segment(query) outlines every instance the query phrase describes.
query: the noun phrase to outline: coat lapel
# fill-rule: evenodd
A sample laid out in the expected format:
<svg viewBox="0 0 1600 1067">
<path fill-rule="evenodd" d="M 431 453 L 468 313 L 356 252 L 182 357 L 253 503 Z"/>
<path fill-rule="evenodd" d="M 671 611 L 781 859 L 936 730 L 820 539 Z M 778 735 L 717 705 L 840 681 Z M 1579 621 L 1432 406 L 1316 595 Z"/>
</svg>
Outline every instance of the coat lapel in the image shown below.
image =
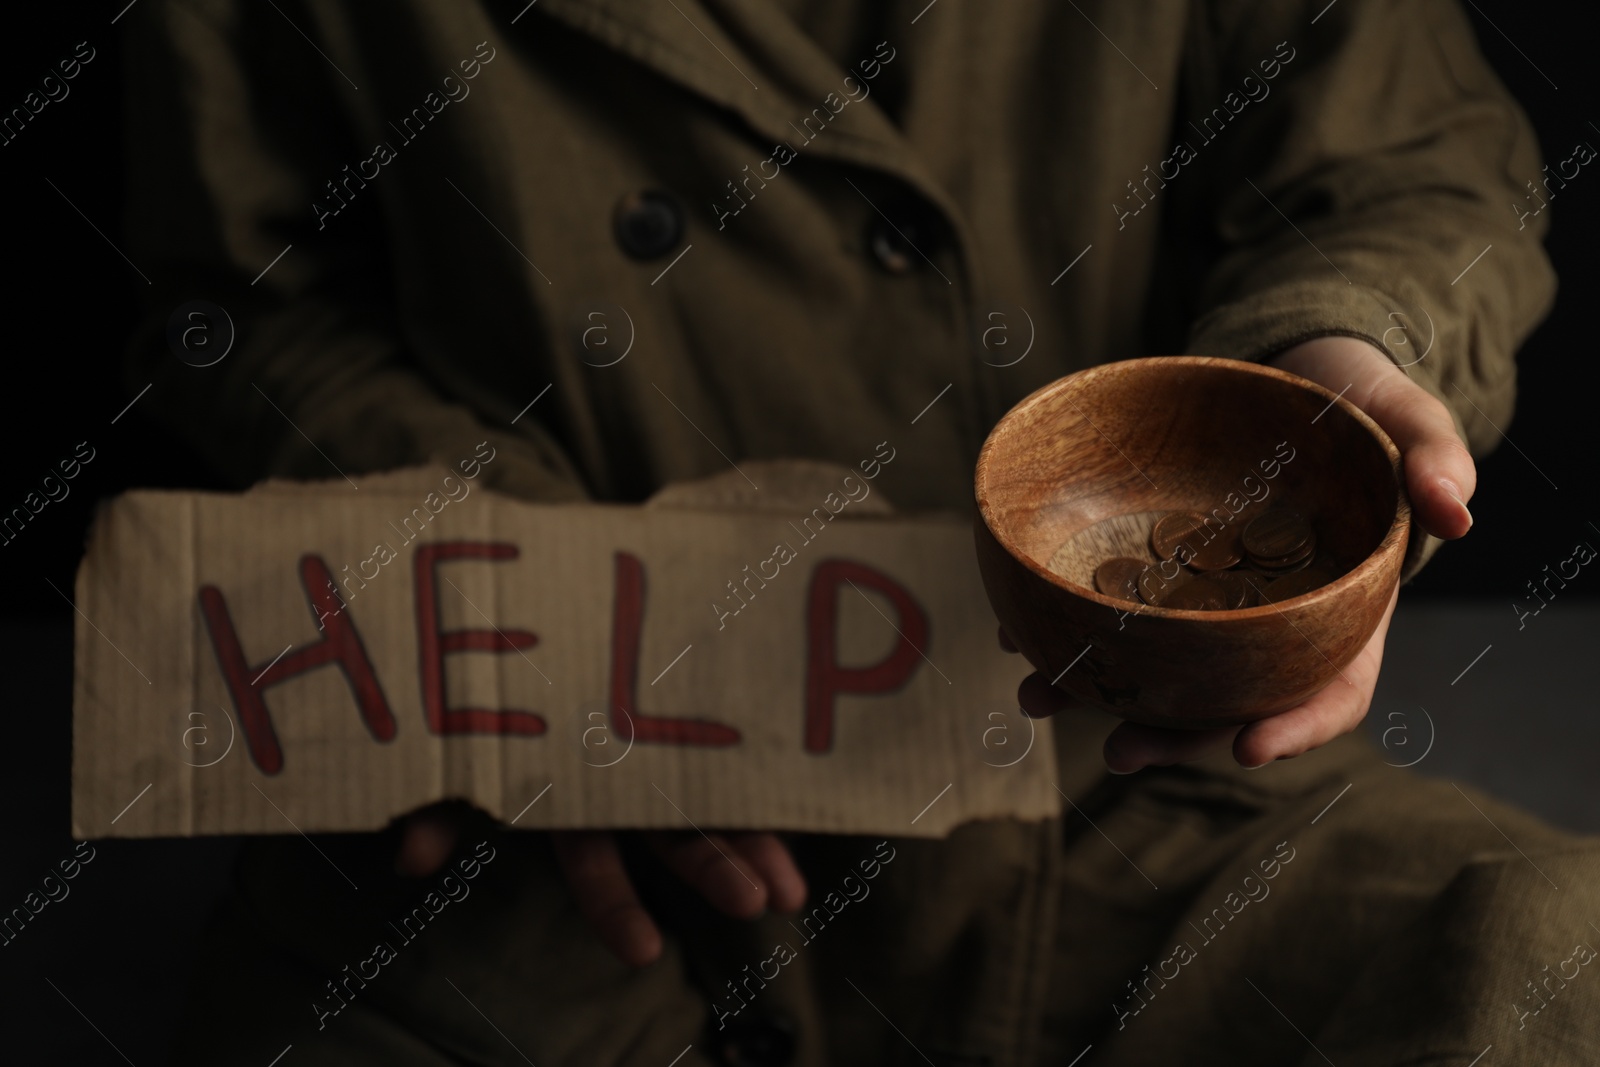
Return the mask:
<svg viewBox="0 0 1600 1067">
<path fill-rule="evenodd" d="M 824 102 L 830 92 L 845 100 L 843 80 L 847 73 L 768 0 L 539 0 L 536 10 L 582 32 L 688 90 L 738 114 L 753 131 L 773 142 L 785 141 L 798 147 L 796 127 L 817 108 L 829 114 Z M 830 118 L 825 132 L 803 145 L 802 154 L 837 160 L 887 172 L 906 181 L 948 211 L 951 204 L 899 130 L 869 96 L 846 104 Z"/>
</svg>

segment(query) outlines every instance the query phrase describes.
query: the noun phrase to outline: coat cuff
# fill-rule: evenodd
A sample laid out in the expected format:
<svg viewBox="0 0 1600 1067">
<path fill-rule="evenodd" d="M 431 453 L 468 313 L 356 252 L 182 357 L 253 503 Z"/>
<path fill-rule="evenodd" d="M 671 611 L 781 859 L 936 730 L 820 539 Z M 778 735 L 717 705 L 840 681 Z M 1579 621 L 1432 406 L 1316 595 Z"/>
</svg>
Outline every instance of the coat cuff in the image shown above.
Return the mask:
<svg viewBox="0 0 1600 1067">
<path fill-rule="evenodd" d="M 1265 363 L 1288 348 L 1324 336 L 1343 335 L 1365 341 L 1385 354 L 1402 373 L 1444 402 L 1445 398 L 1434 373 L 1440 362 L 1422 360 L 1410 333 L 1401 324 L 1410 322 L 1408 310 L 1381 291 L 1365 286 L 1296 282 L 1267 289 L 1209 311 L 1193 324 L 1188 350 L 1193 354 Z M 1401 572 L 1401 582 L 1410 582 L 1444 542 L 1413 523 Z M 1460 414 L 1446 401 L 1457 435 L 1466 442 L 1467 438 Z"/>
</svg>

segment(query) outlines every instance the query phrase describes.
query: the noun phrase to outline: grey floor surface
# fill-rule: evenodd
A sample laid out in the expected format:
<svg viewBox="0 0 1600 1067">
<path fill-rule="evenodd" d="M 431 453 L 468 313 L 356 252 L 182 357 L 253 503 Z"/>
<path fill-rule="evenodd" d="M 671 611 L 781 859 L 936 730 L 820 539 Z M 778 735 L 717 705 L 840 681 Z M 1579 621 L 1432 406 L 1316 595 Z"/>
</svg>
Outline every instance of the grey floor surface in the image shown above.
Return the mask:
<svg viewBox="0 0 1600 1067">
<path fill-rule="evenodd" d="M 1474 784 L 1568 829 L 1600 834 L 1600 603 L 1554 600 L 1537 615 L 1519 620 L 1509 598 L 1504 603 L 1403 601 L 1392 625 L 1378 691 L 1365 725 L 1395 765 L 1414 764 L 1417 773 Z"/>
</svg>

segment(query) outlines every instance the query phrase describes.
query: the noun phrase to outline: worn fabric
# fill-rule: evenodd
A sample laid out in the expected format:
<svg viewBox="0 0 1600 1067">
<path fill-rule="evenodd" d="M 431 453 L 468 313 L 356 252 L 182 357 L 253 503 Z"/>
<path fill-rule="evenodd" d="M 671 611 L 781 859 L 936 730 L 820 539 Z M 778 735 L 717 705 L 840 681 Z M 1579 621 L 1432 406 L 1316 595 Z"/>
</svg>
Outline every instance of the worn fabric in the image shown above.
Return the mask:
<svg viewBox="0 0 1600 1067">
<path fill-rule="evenodd" d="M 505 491 L 543 499 L 640 500 L 662 484 L 715 472 L 737 458 L 807 456 L 852 465 L 882 439 L 905 442 L 890 491 L 903 508 L 970 508 L 972 463 L 988 429 L 1017 399 L 1067 372 L 1112 359 L 1180 351 L 1257 360 L 1308 337 L 1342 332 L 1380 344 L 1449 406 L 1480 453 L 1510 421 L 1516 345 L 1551 303 L 1552 273 L 1538 242 L 1546 216 L 1522 226 L 1510 205 L 1541 171 L 1530 129 L 1478 54 L 1460 9 L 1445 0 L 1345 0 L 1317 16 L 1312 3 L 1056 2 L 885 2 L 880 40 L 843 70 L 771 0 L 543 0 L 519 15 L 471 2 L 242 4 L 237 0 L 167 0 L 144 6 L 132 46 L 132 244 L 154 275 L 151 324 L 129 363 L 131 389 L 155 382 L 147 405 L 243 483 L 268 472 L 316 477 L 460 457 L 488 433 L 504 457 L 491 475 Z M 163 335 L 172 307 L 199 294 L 225 307 L 240 330 L 233 352 L 203 373 L 172 360 Z M 663 189 L 682 205 L 685 233 L 670 250 L 641 263 L 618 251 L 612 217 L 623 197 Z M 624 362 L 601 368 L 582 340 L 603 305 L 615 340 L 635 340 Z M 873 253 L 885 219 L 909 242 L 906 273 L 887 273 Z"/>
<path fill-rule="evenodd" d="M 862 55 L 870 54 L 873 44 L 882 37 L 882 20 L 887 5 L 876 3 L 863 3 L 858 0 L 770 0 L 782 9 L 803 33 L 821 52 L 843 68 L 848 68 Z"/>
<path fill-rule="evenodd" d="M 968 823 L 945 840 L 803 837 L 794 843 L 813 892 L 805 915 L 742 923 L 715 915 L 641 852 L 633 865 L 669 940 L 662 960 L 639 972 L 621 965 L 589 933 L 555 871 L 546 836 L 481 827 L 464 835 L 463 858 L 486 839 L 495 856 L 465 887 L 410 945 L 396 927 L 447 875 L 410 881 L 393 876 L 394 836 L 318 836 L 318 848 L 361 889 L 358 893 L 300 837 L 267 838 L 248 849 L 234 892 L 208 935 L 177 1063 L 261 1064 L 292 1043 L 297 1064 L 637 1064 L 792 1063 L 798 1065 L 1026 1064 L 1351 1065 L 1467 1064 L 1492 1044 L 1489 1063 L 1592 1065 L 1600 1048 L 1600 985 L 1591 973 L 1600 849 L 1473 791 L 1385 766 L 1361 738 L 1346 738 L 1313 755 L 1248 772 L 1221 761 L 1112 777 L 1094 764 L 1108 721 L 1082 713 L 1057 724 L 1065 813 L 1061 821 Z M 326 989 L 359 969 L 376 978 L 352 985 L 343 1011 Z M 396 960 L 363 967 L 379 942 L 392 946 Z"/>
<path fill-rule="evenodd" d="M 971 467 L 986 432 L 1013 402 L 1062 374 L 1108 360 L 1181 351 L 1257 360 L 1326 333 L 1369 339 L 1448 405 L 1480 455 L 1511 417 L 1515 346 L 1549 307 L 1554 285 L 1539 236 L 1505 207 L 1540 170 L 1528 125 L 1479 56 L 1459 8 L 1446 2 L 900 1 L 861 6 L 870 32 L 854 59 L 839 5 L 745 0 L 470 2 L 148 0 L 129 13 L 133 257 L 151 269 L 151 319 L 127 363 L 145 404 L 242 484 L 268 473 L 313 478 L 459 458 L 490 439 L 496 488 L 531 499 L 631 501 L 745 459 L 800 457 L 851 465 L 885 439 L 899 450 L 885 493 L 904 510 L 971 508 Z M 434 883 L 394 877 L 392 837 L 255 841 L 208 939 L 180 1061 L 263 1064 L 292 1042 L 294 1063 L 873 1064 L 1465 1064 L 1493 1043 L 1492 1063 L 1593 1064 L 1600 987 L 1577 962 L 1596 915 L 1596 847 L 1469 791 L 1390 769 L 1357 739 L 1251 773 L 1220 762 L 1112 778 L 1098 760 L 1108 720 L 1088 713 L 1058 723 L 1061 820 L 969 824 L 942 841 L 804 837 L 794 843 L 824 915 L 741 924 L 712 915 L 641 854 L 636 870 L 669 933 L 666 958 L 637 973 L 614 961 L 581 923 L 541 836 L 481 826 L 451 870 L 486 842 L 467 896 L 443 906 L 413 939 L 401 927 Z M 199 296 L 225 307 L 238 330 L 228 357 L 203 369 L 173 360 L 164 335 L 171 307 Z M 734 1014 L 732 988 L 798 936 L 779 973 Z M 333 996 L 344 967 L 377 975 Z M 871 895 L 833 894 L 848 874 Z M 668 206 L 641 217 L 642 192 Z M 1410 570 L 1434 547 L 1417 538 Z"/>
</svg>

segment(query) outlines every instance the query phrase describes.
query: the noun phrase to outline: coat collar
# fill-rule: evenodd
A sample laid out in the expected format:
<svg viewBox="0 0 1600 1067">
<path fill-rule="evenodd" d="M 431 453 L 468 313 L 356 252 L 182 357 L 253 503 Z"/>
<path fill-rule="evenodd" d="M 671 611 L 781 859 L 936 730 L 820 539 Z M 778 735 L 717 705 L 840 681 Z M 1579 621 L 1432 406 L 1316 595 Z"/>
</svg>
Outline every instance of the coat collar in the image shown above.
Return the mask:
<svg viewBox="0 0 1600 1067">
<path fill-rule="evenodd" d="M 843 98 L 845 72 L 770 0 L 668 0 L 662 3 L 633 0 L 540 0 L 537 9 L 714 103 L 734 111 L 758 134 L 773 141 L 796 142 L 796 126 L 815 108 L 823 108 L 829 92 Z M 870 97 L 849 103 L 830 120 L 826 132 L 806 144 L 802 152 L 880 170 L 905 180 L 942 207 L 950 207 L 947 197 L 924 167 L 906 139 Z"/>
</svg>

